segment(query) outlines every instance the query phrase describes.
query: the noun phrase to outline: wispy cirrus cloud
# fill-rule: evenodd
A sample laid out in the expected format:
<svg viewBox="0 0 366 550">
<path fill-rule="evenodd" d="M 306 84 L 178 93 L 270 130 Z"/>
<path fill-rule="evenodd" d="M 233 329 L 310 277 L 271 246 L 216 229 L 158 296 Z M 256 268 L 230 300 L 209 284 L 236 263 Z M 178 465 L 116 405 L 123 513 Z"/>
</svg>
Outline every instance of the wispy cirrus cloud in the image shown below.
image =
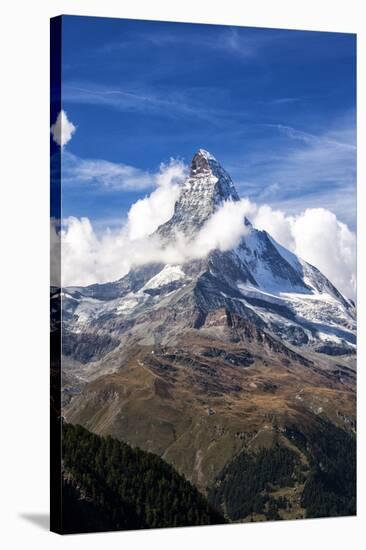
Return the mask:
<svg viewBox="0 0 366 550">
<path fill-rule="evenodd" d="M 356 151 L 356 144 L 347 142 L 347 138 L 349 138 L 349 133 L 350 132 L 346 131 L 346 138 L 343 142 L 332 137 L 332 136 L 328 134 L 320 135 L 320 136 L 307 132 L 288 126 L 281 124 L 275 125 L 268 125 L 276 128 L 281 131 L 286 132 L 288 136 L 292 139 L 303 141 L 304 143 L 312 145 L 316 144 L 325 145 L 348 149 L 352 151 Z M 342 139 L 342 131 L 338 131 L 335 135 L 339 134 Z"/>
<path fill-rule="evenodd" d="M 261 32 L 257 29 L 250 28 L 222 27 L 220 29 L 216 27 L 206 27 L 205 32 L 197 33 L 197 26 L 193 24 L 187 24 L 184 29 L 185 32 L 174 32 L 171 27 L 152 32 L 140 32 L 133 38 L 128 38 L 116 42 L 108 42 L 98 49 L 99 54 L 104 54 L 119 51 L 127 50 L 132 47 L 136 47 L 136 43 L 143 47 L 147 47 L 164 48 L 170 45 L 175 46 L 183 46 L 205 54 L 213 51 L 220 52 L 229 56 L 236 55 L 240 58 L 250 60 L 260 55 L 263 49 L 270 46 L 275 42 L 285 38 L 283 31 L 270 30 L 270 32 Z"/>
<path fill-rule="evenodd" d="M 230 99 L 227 92 L 214 86 L 195 87 L 183 89 L 177 88 L 171 89 L 147 87 L 142 92 L 139 82 L 135 83 L 136 88 L 126 88 L 122 85 L 112 85 L 107 87 L 95 82 L 65 82 L 63 88 L 63 100 L 67 103 L 74 103 L 80 105 L 93 105 L 115 110 L 121 113 L 135 113 L 149 116 L 155 119 L 162 118 L 173 123 L 176 121 L 196 125 L 203 122 L 220 131 L 229 128 L 234 131 L 247 119 L 252 116 L 249 110 L 242 109 L 237 111 L 223 107 L 222 102 Z M 221 105 L 206 101 L 206 97 L 220 99 Z"/>
<path fill-rule="evenodd" d="M 136 192 L 154 188 L 164 188 L 167 176 L 170 182 L 179 181 L 186 173 L 186 167 L 182 161 L 173 159 L 167 164 L 162 163 L 158 172 L 149 172 L 126 164 L 113 162 L 101 159 L 84 159 L 65 150 L 62 154 L 62 183 L 67 186 L 87 186 L 106 191 L 127 191 Z"/>
<path fill-rule="evenodd" d="M 284 124 L 268 124 L 263 126 L 269 129 L 262 148 L 257 148 L 244 154 L 242 163 L 238 163 L 232 170 L 234 177 L 240 182 L 239 187 L 241 192 L 249 195 L 252 199 L 260 202 L 265 201 L 278 208 L 284 208 L 287 212 L 298 213 L 306 208 L 325 207 L 336 213 L 339 218 L 354 228 L 355 224 L 356 196 L 356 157 L 355 126 L 351 116 L 348 120 L 339 122 L 318 135 Z M 277 145 L 270 149 L 271 142 Z"/>
<path fill-rule="evenodd" d="M 276 106 L 286 105 L 294 103 L 298 103 L 302 101 L 303 101 L 304 97 L 276 97 L 278 98 L 264 100 L 259 102 L 260 103 L 267 105 L 271 105 Z"/>
<path fill-rule="evenodd" d="M 174 95 L 170 94 L 163 90 L 159 96 L 159 93 L 146 91 L 143 92 L 115 87 L 106 87 L 99 84 L 87 82 L 89 83 L 65 83 L 63 90 L 63 100 L 70 103 L 87 104 L 108 107 L 124 112 L 134 112 L 145 113 L 167 117 L 173 119 L 177 117 L 194 117 L 215 122 L 215 117 L 219 117 L 222 113 L 207 108 L 202 104 L 196 103 L 189 97 L 178 90 Z"/>
<path fill-rule="evenodd" d="M 116 190 L 133 191 L 147 189 L 152 187 L 154 183 L 154 175 L 138 168 L 121 163 L 116 163 L 101 159 L 84 159 L 65 150 L 62 154 L 62 183 L 66 185 L 88 185 L 96 187 L 102 187 L 105 191 L 110 190 Z"/>
<path fill-rule="evenodd" d="M 69 102 L 86 103 L 109 106 L 121 110 L 142 110 L 140 111 L 155 109 L 159 110 L 174 106 L 174 102 L 167 99 L 160 98 L 153 94 L 133 92 L 119 88 L 108 87 L 92 83 L 65 83 L 63 90 L 63 99 Z"/>
</svg>

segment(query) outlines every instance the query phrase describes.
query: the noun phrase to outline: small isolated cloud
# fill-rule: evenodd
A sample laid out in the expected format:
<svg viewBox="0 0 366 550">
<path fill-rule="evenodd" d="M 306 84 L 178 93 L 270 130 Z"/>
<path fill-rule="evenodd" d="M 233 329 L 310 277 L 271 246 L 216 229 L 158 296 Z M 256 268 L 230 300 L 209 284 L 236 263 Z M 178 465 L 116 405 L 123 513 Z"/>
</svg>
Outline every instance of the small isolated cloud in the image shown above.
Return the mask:
<svg viewBox="0 0 366 550">
<path fill-rule="evenodd" d="M 63 148 L 71 139 L 76 130 L 76 128 L 73 123 L 69 120 L 65 111 L 61 110 L 57 117 L 56 121 L 51 127 L 51 133 L 55 142 Z"/>
</svg>

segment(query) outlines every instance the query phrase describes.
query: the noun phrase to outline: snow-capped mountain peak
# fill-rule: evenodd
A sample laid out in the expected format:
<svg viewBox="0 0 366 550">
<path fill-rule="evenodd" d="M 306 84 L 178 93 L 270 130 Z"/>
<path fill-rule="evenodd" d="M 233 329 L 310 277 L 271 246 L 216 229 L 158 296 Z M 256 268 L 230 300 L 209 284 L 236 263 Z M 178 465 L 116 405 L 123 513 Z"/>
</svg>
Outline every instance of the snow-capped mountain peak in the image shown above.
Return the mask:
<svg viewBox="0 0 366 550">
<path fill-rule="evenodd" d="M 158 234 L 165 239 L 172 237 L 173 233 L 177 231 L 181 232 L 186 235 L 191 235 L 201 228 L 210 216 L 227 200 L 238 201 L 239 197 L 231 178 L 212 154 L 203 149 L 199 149 L 192 159 L 189 175 L 183 186 L 179 197 L 176 203 L 173 217 L 166 223 L 158 228 Z"/>
<path fill-rule="evenodd" d="M 213 250 L 204 258 L 187 261 L 181 265 L 148 264 L 131 270 L 126 276 L 116 282 L 69 290 L 69 298 L 64 299 L 64 319 L 69 319 L 74 331 L 80 331 L 85 324 L 99 329 L 104 326 L 114 332 L 125 331 L 129 325 L 124 322 L 125 317 L 150 318 L 162 325 L 159 329 L 150 328 L 154 338 L 167 338 L 171 334 L 183 330 L 184 323 L 196 327 L 211 312 L 220 308 L 239 315 L 293 346 L 305 347 L 312 351 L 332 355 L 353 354 L 355 344 L 355 313 L 353 304 L 343 296 L 320 271 L 277 243 L 267 232 L 258 230 L 246 219 L 247 232 L 236 247 L 228 251 Z M 239 201 L 238 195 L 231 178 L 212 155 L 200 148 L 193 157 L 189 175 L 183 185 L 172 218 L 157 229 L 156 234 L 166 243 L 173 244 L 178 232 L 193 239 L 205 223 L 226 201 Z M 176 320 L 169 324 L 161 313 L 165 308 Z"/>
</svg>

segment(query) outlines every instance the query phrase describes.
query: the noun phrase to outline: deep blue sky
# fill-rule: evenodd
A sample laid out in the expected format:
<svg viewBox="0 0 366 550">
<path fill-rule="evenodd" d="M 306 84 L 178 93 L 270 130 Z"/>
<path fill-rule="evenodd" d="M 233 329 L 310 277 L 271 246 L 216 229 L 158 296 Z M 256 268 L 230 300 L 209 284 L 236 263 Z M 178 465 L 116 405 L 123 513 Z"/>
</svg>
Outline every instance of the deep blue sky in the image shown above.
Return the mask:
<svg viewBox="0 0 366 550">
<path fill-rule="evenodd" d="M 78 128 L 64 150 L 65 155 L 72 154 L 72 165 L 76 167 L 86 159 L 107 161 L 133 167 L 144 173 L 155 173 L 161 163 L 171 157 L 182 158 L 187 164 L 196 150 L 202 147 L 213 153 L 231 175 L 241 195 L 261 203 L 265 202 L 288 212 L 298 212 L 307 207 L 322 206 L 335 211 L 338 217 L 355 228 L 355 105 L 356 35 L 345 34 L 123 20 L 117 19 L 65 16 L 63 20 L 62 65 L 63 77 L 63 107 L 69 118 Z M 134 192 L 104 186 L 103 177 L 80 181 L 77 171 L 70 169 L 63 197 L 63 216 L 87 216 L 101 227 L 125 215 L 132 202 L 149 192 L 148 187 Z"/>
</svg>

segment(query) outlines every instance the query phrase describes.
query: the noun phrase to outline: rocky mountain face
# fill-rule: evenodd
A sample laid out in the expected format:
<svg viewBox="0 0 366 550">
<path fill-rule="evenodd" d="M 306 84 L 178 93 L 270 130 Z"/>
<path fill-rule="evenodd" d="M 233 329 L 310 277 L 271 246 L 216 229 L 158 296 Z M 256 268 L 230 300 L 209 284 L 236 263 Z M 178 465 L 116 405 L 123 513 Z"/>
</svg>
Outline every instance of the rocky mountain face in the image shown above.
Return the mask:
<svg viewBox="0 0 366 550">
<path fill-rule="evenodd" d="M 193 236 L 203 225 L 214 212 L 227 200 L 238 201 L 239 197 L 230 177 L 220 165 L 214 157 L 204 150 L 200 149 L 193 157 L 190 169 L 190 174 L 181 191 L 179 199 L 176 203 L 174 213 L 171 219 L 166 223 L 158 228 L 157 234 L 166 239 L 174 238 L 174 234 L 177 230 L 185 235 Z"/>
<path fill-rule="evenodd" d="M 321 415 L 334 425 L 353 433 L 355 427 L 355 365 L 356 325 L 354 304 L 341 294 L 321 272 L 280 245 L 265 231 L 258 230 L 246 219 L 242 219 L 247 229 L 239 245 L 228 251 L 213 250 L 207 257 L 177 265 L 151 264 L 134 268 L 117 282 L 62 289 L 63 338 L 64 416 L 72 423 L 80 423 L 99 434 L 109 434 L 162 456 L 202 490 L 206 490 L 231 460 L 244 449 L 256 449 L 281 443 L 293 449 L 294 445 L 286 435 L 289 425 L 305 435 L 312 433 Z M 172 218 L 158 228 L 155 235 L 170 245 L 179 233 L 192 240 L 210 217 L 227 201 L 238 201 L 239 197 L 231 179 L 215 158 L 204 150 L 199 150 L 193 158 L 189 176 L 183 185 Z"/>
</svg>

